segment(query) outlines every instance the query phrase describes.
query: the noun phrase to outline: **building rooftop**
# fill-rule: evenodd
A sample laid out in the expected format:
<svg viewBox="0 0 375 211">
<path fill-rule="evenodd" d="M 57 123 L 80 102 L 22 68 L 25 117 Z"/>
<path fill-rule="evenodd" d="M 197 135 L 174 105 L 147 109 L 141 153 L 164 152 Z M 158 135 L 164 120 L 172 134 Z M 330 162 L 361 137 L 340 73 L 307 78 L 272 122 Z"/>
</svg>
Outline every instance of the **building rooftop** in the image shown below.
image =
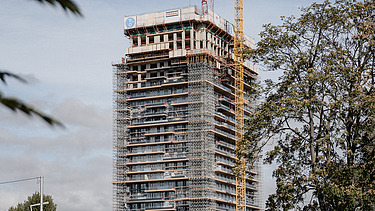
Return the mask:
<svg viewBox="0 0 375 211">
<path fill-rule="evenodd" d="M 127 31 L 132 29 L 152 27 L 158 25 L 167 25 L 172 23 L 181 22 L 189 22 L 193 21 L 202 22 L 208 22 L 221 29 L 229 34 L 233 37 L 234 35 L 234 25 L 211 10 L 208 10 L 207 14 L 202 14 L 202 11 L 196 5 L 191 7 L 179 8 L 162 11 L 151 13 L 146 13 L 135 15 L 126 16 L 124 19 L 124 30 Z M 250 48 L 254 48 L 254 40 L 247 35 L 244 35 L 244 44 Z"/>
</svg>

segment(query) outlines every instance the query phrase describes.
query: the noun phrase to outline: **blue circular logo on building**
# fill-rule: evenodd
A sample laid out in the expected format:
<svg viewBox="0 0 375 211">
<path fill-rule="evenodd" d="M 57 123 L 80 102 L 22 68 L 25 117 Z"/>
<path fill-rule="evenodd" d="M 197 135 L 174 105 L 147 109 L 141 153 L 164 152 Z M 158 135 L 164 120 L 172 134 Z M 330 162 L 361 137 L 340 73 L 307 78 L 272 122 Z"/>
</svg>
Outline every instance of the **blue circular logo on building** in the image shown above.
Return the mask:
<svg viewBox="0 0 375 211">
<path fill-rule="evenodd" d="M 134 27 L 135 23 L 135 19 L 131 17 L 129 17 L 126 21 L 125 25 L 126 25 L 127 28 L 131 28 Z"/>
</svg>

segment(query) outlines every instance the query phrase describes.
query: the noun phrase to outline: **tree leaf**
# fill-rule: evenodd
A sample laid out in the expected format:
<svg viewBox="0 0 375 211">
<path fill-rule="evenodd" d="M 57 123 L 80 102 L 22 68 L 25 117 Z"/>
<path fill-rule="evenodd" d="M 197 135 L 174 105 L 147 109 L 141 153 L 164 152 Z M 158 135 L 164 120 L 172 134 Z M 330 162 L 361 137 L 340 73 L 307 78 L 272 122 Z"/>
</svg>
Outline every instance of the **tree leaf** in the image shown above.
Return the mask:
<svg viewBox="0 0 375 211">
<path fill-rule="evenodd" d="M 14 78 L 21 82 L 26 83 L 27 83 L 27 81 L 18 75 L 11 73 L 7 71 L 0 70 L 0 80 L 4 82 L 3 83 L 7 84 L 6 83 L 6 77 L 9 77 Z"/>
<path fill-rule="evenodd" d="M 56 4 L 59 4 L 65 11 L 69 11 L 75 15 L 83 17 L 81 16 L 83 16 L 81 12 L 81 11 L 78 6 L 74 1 L 68 0 L 34 0 L 42 3 L 46 3 L 50 4 L 54 6 L 56 6 Z"/>
<path fill-rule="evenodd" d="M 15 112 L 20 111 L 29 116 L 35 115 L 40 117 L 41 118 L 50 125 L 52 126 L 56 126 L 65 127 L 62 123 L 55 119 L 47 115 L 46 115 L 16 98 L 5 97 L 4 98 L 0 92 L 0 104 L 4 105 L 5 106 Z"/>
</svg>

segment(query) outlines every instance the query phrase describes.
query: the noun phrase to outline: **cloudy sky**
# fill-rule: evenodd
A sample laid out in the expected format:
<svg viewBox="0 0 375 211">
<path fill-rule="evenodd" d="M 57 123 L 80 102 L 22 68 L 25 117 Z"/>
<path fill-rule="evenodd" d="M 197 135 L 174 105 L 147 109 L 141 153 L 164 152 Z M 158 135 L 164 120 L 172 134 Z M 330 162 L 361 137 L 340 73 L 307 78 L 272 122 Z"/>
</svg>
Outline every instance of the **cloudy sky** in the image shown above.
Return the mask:
<svg viewBox="0 0 375 211">
<path fill-rule="evenodd" d="M 62 9 L 40 4 L 35 1 L 25 0 L 3 0 L 0 7 L 0 69 L 19 74 L 29 81 L 26 85 L 10 79 L 8 85 L 0 84 L 0 89 L 6 96 L 15 96 L 64 122 L 66 128 L 52 128 L 36 117 L 30 119 L 19 113 L 14 113 L 0 105 L 0 182 L 40 176 L 45 176 L 45 193 L 53 196 L 59 210 L 84 211 L 98 211 L 111 210 L 112 204 L 112 71 L 111 64 L 121 61 L 125 48 L 129 46 L 128 41 L 123 34 L 123 16 L 201 4 L 199 0 L 113 0 L 109 1 L 89 0 L 76 0 L 84 15 L 83 19 L 66 13 Z M 244 0 L 244 31 L 258 42 L 263 23 L 280 24 L 280 16 L 299 15 L 299 7 L 311 4 L 312 0 Z M 5 211 L 11 206 L 23 201 L 30 195 L 39 190 L 36 180 L 0 185 L 0 211 Z M 233 23 L 233 0 L 215 0 L 215 12 Z M 263 196 L 269 194 L 275 188 L 271 177 L 271 167 L 263 166 L 264 179 Z M 275 73 L 260 72 L 260 79 L 277 78 Z"/>
</svg>

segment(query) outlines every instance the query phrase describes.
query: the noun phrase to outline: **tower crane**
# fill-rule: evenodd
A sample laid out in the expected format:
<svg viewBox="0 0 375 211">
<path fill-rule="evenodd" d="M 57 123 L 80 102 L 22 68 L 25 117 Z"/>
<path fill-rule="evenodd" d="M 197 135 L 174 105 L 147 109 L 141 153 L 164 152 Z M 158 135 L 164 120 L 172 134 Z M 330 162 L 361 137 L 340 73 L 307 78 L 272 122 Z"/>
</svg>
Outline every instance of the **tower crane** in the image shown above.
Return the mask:
<svg viewBox="0 0 375 211">
<path fill-rule="evenodd" d="M 243 62 L 242 53 L 244 48 L 243 39 L 243 0 L 234 0 L 235 27 L 234 40 L 234 65 L 235 87 L 235 126 L 236 148 L 239 148 L 240 143 L 244 136 L 244 86 L 243 77 L 244 79 Z M 246 165 L 244 157 L 238 157 L 239 164 L 238 167 L 238 171 L 236 175 L 236 211 L 246 211 Z M 202 0 L 202 10 L 203 14 L 207 14 L 208 11 L 207 0 Z M 213 12 L 214 10 L 214 0 L 210 0 L 210 7 Z"/>
<path fill-rule="evenodd" d="M 244 75 L 243 66 L 243 61 L 242 54 L 244 46 L 243 41 L 243 0 L 234 0 L 235 27 L 234 40 L 234 59 L 235 93 L 235 126 L 236 148 L 238 148 L 240 143 L 244 136 L 244 84 L 243 79 Z M 246 188 L 245 157 L 238 157 L 239 161 L 238 170 L 236 177 L 236 211 L 246 211 Z"/>
</svg>

